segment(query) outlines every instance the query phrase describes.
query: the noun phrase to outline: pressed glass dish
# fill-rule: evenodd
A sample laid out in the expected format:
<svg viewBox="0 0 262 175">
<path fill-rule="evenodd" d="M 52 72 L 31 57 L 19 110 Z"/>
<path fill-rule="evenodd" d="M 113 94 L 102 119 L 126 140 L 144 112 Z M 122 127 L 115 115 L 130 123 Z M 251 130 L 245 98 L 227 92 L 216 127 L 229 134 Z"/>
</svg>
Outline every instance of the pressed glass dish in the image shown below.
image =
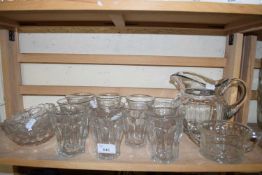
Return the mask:
<svg viewBox="0 0 262 175">
<path fill-rule="evenodd" d="M 52 104 L 42 104 L 28 109 L 27 109 L 22 112 L 16 114 L 9 119 L 7 119 L 0 125 L 7 136 L 7 137 L 19 145 L 38 145 L 47 141 L 54 135 L 54 131 L 51 124 L 50 120 L 50 116 L 51 112 L 53 109 L 54 105 Z"/>
<path fill-rule="evenodd" d="M 213 121 L 209 120 L 201 123 L 200 130 L 201 135 L 200 140 L 200 153 L 205 157 L 211 160 L 221 163 L 238 163 L 242 161 L 245 153 L 251 151 L 254 147 L 257 141 L 257 137 L 255 132 L 247 126 L 240 123 L 235 122 L 221 121 Z"/>
</svg>

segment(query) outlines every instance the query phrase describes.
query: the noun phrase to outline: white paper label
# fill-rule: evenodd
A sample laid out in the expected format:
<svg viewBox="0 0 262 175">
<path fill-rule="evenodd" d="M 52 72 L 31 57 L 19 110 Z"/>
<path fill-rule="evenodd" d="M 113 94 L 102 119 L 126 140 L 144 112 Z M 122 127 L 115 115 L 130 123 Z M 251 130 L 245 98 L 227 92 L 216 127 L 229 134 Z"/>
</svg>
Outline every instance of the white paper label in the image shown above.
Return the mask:
<svg viewBox="0 0 262 175">
<path fill-rule="evenodd" d="M 33 118 L 29 120 L 26 124 L 26 126 L 25 126 L 28 131 L 31 131 L 34 124 L 35 124 L 36 120 L 36 119 Z"/>
<path fill-rule="evenodd" d="M 213 90 L 215 90 L 215 85 L 210 84 L 206 84 L 206 89 Z"/>
<path fill-rule="evenodd" d="M 90 103 L 92 107 L 93 108 L 97 108 L 97 104 L 96 100 L 92 100 L 91 102 L 90 100 Z"/>
<path fill-rule="evenodd" d="M 113 144 L 97 144 L 97 149 L 98 153 L 112 154 L 116 154 L 116 146 Z"/>
</svg>

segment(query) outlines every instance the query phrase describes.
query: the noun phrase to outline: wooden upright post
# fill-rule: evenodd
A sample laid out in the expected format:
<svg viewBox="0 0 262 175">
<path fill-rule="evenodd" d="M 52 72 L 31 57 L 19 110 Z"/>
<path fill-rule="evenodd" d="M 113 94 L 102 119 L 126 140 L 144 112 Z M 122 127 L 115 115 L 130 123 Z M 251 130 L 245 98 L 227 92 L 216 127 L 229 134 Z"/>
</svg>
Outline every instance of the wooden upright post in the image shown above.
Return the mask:
<svg viewBox="0 0 262 175">
<path fill-rule="evenodd" d="M 237 33 L 238 34 L 234 34 L 227 36 L 227 41 L 226 46 L 225 57 L 227 58 L 227 62 L 225 67 L 223 77 L 226 78 L 240 78 L 241 62 L 242 51 L 243 45 L 243 34 Z M 238 91 L 237 88 L 231 88 L 226 95 L 228 97 L 226 97 L 229 104 L 233 104 L 236 100 Z"/>
<path fill-rule="evenodd" d="M 2 63 L 3 77 L 4 95 L 6 114 L 7 118 L 12 116 L 15 113 L 21 110 L 23 107 L 22 97 L 19 92 L 19 87 L 21 84 L 21 74 L 20 65 L 17 60 L 17 56 L 19 51 L 18 46 L 18 33 L 16 29 L 12 31 L 4 30 L 0 30 L 0 43 L 1 55 Z"/>
<path fill-rule="evenodd" d="M 257 36 L 245 36 L 244 38 L 243 51 L 241 65 L 241 71 L 240 78 L 246 82 L 247 88 L 247 99 L 244 104 L 242 109 L 240 111 L 239 116 L 242 116 L 237 118 L 238 121 L 243 123 L 246 124 L 248 120 L 248 116 L 250 99 L 252 91 L 252 84 L 254 68 L 256 52 L 256 46 Z"/>
</svg>

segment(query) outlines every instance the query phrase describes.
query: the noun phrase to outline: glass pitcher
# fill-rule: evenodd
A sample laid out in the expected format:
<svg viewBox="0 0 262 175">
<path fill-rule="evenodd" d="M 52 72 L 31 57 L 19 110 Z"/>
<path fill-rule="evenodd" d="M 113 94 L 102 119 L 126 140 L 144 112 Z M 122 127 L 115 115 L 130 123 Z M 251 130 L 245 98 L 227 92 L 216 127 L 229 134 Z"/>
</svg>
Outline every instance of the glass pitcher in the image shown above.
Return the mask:
<svg viewBox="0 0 262 175">
<path fill-rule="evenodd" d="M 195 143 L 199 145 L 200 136 L 199 125 L 202 122 L 208 120 L 228 120 L 233 117 L 235 113 L 239 110 L 243 103 L 246 97 L 246 87 L 245 83 L 241 80 L 236 78 L 228 79 L 222 79 L 216 81 L 194 73 L 188 72 L 179 72 L 170 76 L 170 82 L 180 91 L 179 95 L 181 99 L 183 104 L 181 106 L 185 112 L 184 125 L 184 131 Z M 239 93 L 238 98 L 234 104 L 228 104 L 224 97 L 227 90 L 231 87 L 238 87 Z"/>
</svg>

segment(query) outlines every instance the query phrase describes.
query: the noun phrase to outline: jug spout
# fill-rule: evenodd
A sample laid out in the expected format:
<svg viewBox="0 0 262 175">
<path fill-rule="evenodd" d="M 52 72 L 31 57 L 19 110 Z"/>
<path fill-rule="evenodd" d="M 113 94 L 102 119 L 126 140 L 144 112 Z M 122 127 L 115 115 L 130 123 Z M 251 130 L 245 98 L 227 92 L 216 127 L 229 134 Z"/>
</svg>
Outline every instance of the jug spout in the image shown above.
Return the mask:
<svg viewBox="0 0 262 175">
<path fill-rule="evenodd" d="M 172 74 L 170 77 L 170 83 L 173 84 L 178 91 L 184 91 L 185 90 L 185 86 L 182 80 L 182 77 L 178 74 L 180 73 L 175 73 L 177 74 Z"/>
<path fill-rule="evenodd" d="M 178 72 L 176 73 L 171 75 L 170 78 L 170 83 L 171 83 L 175 86 L 177 90 L 182 91 L 183 91 L 186 89 L 193 89 L 191 88 L 201 89 L 213 87 L 213 91 L 215 88 L 218 83 L 218 82 L 214 80 L 208 78 L 201 75 L 196 74 L 191 72 Z"/>
</svg>

